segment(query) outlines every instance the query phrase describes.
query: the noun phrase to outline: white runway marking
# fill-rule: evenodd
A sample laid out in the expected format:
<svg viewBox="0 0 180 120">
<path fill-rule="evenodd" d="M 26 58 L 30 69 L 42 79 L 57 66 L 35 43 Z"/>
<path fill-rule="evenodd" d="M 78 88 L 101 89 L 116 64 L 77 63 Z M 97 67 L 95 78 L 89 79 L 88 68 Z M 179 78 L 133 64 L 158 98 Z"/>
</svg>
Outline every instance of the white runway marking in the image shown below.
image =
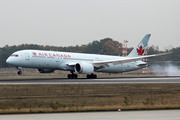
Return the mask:
<svg viewBox="0 0 180 120">
<path fill-rule="evenodd" d="M 111 112 L 88 112 L 70 113 L 54 113 L 32 114 L 17 114 L 11 115 L 13 114 L 5 115 L 0 115 L 0 120 L 180 120 L 180 110 L 147 110 L 145 111 L 125 111 L 117 112 L 119 111 Z"/>
<path fill-rule="evenodd" d="M 0 84 L 117 84 L 134 83 L 138 84 L 141 83 L 173 83 L 180 83 L 180 77 L 147 77 L 141 78 L 143 77 L 136 78 L 129 77 L 125 78 L 111 78 L 89 79 L 65 79 L 61 78 L 49 79 L 43 78 L 45 79 L 18 79 L 0 80 Z"/>
</svg>

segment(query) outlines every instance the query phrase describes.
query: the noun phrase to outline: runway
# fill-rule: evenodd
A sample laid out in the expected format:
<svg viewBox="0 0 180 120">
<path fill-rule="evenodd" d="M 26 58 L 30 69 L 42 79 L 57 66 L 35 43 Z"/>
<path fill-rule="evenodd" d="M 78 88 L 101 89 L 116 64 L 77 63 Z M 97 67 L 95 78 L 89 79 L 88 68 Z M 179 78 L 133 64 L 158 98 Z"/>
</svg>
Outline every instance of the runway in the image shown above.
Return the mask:
<svg viewBox="0 0 180 120">
<path fill-rule="evenodd" d="M 122 77 L 118 78 L 116 77 L 114 78 L 105 78 L 89 79 L 79 78 L 81 79 L 76 79 L 58 78 L 54 78 L 48 79 L 50 78 L 31 79 L 0 79 L 0 84 L 115 84 L 120 83 L 118 84 L 129 83 L 180 83 L 180 77 Z"/>
<path fill-rule="evenodd" d="M 118 111 L 110 112 L 87 112 L 69 113 L 50 113 L 44 114 L 46 113 L 40 114 L 16 114 L 0 115 L 0 119 L 5 120 L 25 120 L 48 120 L 52 119 L 53 120 L 57 120 L 61 119 L 66 120 L 87 120 L 114 120 L 118 119 L 125 120 L 180 120 L 180 110 L 148 110 L 144 111 L 128 111 L 116 112 Z"/>
</svg>

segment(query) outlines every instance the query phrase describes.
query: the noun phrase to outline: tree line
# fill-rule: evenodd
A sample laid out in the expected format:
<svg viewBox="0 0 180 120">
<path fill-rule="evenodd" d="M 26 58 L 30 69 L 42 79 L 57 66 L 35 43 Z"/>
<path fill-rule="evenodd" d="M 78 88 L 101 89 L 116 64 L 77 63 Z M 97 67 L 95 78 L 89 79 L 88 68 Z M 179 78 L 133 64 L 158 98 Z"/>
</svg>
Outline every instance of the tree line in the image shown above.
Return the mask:
<svg viewBox="0 0 180 120">
<path fill-rule="evenodd" d="M 7 64 L 6 63 L 6 59 L 14 52 L 20 50 L 29 49 L 44 50 L 61 51 L 66 52 L 70 52 L 89 53 L 94 54 L 111 55 L 122 56 L 122 43 L 120 43 L 110 38 L 104 38 L 106 39 L 96 40 L 94 41 L 84 45 L 78 46 L 79 45 L 73 46 L 64 47 L 60 46 L 60 47 L 45 45 L 47 46 L 42 45 L 30 44 L 24 44 L 16 46 L 16 45 L 13 46 L 9 46 L 7 45 L 1 48 L 0 49 L 0 67 L 11 67 Z M 180 57 L 180 47 L 176 48 L 173 48 L 171 51 L 174 53 L 164 56 L 155 57 L 150 59 L 152 61 L 179 61 Z M 161 53 L 164 51 L 160 51 L 158 47 L 153 45 L 148 47 L 148 54 L 154 54 Z M 128 54 L 130 53 L 133 48 L 128 48 L 127 50 Z M 167 50 L 166 52 L 168 52 Z"/>
</svg>

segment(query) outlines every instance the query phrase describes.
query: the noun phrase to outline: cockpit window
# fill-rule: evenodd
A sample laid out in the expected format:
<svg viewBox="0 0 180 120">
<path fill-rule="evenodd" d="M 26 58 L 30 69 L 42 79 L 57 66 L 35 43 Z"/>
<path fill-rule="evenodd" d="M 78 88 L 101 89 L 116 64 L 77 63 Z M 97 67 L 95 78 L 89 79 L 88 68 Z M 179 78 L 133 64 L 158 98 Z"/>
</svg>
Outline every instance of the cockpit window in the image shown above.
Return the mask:
<svg viewBox="0 0 180 120">
<path fill-rule="evenodd" d="M 14 57 L 18 57 L 18 54 L 13 54 L 10 56 Z"/>
</svg>

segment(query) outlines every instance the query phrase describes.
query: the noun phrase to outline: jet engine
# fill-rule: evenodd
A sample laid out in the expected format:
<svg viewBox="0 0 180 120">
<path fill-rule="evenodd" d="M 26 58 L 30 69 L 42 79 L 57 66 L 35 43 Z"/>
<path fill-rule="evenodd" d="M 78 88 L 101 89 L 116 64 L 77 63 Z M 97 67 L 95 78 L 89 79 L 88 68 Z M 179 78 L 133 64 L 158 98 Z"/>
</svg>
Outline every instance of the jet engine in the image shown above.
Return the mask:
<svg viewBox="0 0 180 120">
<path fill-rule="evenodd" d="M 36 70 L 40 73 L 51 73 L 55 71 L 54 69 L 38 69 Z"/>
<path fill-rule="evenodd" d="M 92 64 L 84 62 L 80 62 L 82 63 L 77 63 L 74 68 L 75 71 L 80 74 L 90 74 L 94 72 L 94 66 Z"/>
</svg>

